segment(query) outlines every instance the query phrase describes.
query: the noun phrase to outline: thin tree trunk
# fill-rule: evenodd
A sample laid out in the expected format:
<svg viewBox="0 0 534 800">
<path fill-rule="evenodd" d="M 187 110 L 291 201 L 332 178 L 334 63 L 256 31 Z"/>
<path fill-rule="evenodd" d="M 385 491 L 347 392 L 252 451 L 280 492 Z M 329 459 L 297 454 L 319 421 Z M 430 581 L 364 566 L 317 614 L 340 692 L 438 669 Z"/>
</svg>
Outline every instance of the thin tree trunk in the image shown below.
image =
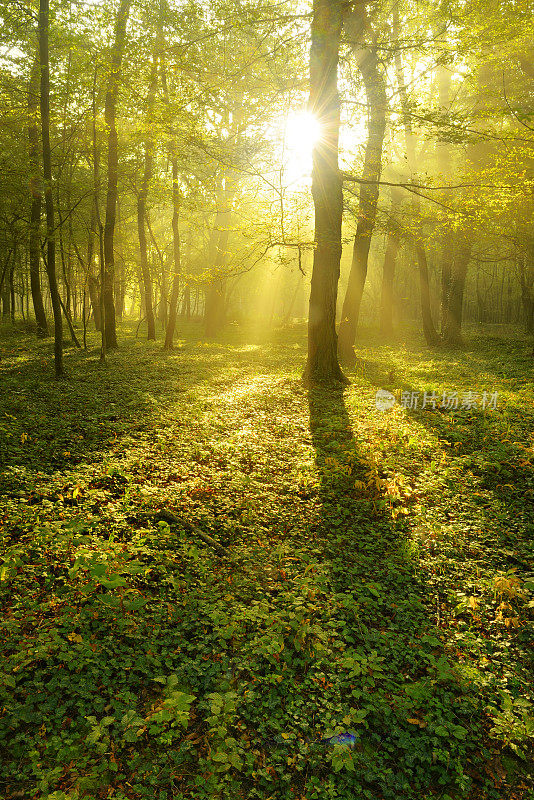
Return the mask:
<svg viewBox="0 0 534 800">
<path fill-rule="evenodd" d="M 148 340 L 156 340 L 154 311 L 153 306 L 153 294 L 152 279 L 148 263 L 146 234 L 145 225 L 147 197 L 153 169 L 153 152 L 154 144 L 151 129 L 157 82 L 157 57 L 154 53 L 151 66 L 146 111 L 146 121 L 148 133 L 145 139 L 145 162 L 141 186 L 137 201 L 137 220 L 140 256 L 140 265 L 143 278 L 145 301 L 145 309 L 148 332 Z"/>
<path fill-rule="evenodd" d="M 377 55 L 375 49 L 369 49 L 363 56 L 359 66 L 365 87 L 369 109 L 368 134 L 362 177 L 366 182 L 360 185 L 360 192 L 357 228 L 354 241 L 352 261 L 347 288 L 343 304 L 339 332 L 339 351 L 342 358 L 351 360 L 354 356 L 354 347 L 361 303 L 367 274 L 369 253 L 373 231 L 375 227 L 381 169 L 382 152 L 386 126 L 386 111 L 387 105 L 385 80 L 379 68 Z"/>
<path fill-rule="evenodd" d="M 426 253 L 422 240 L 416 235 L 412 237 L 417 261 L 419 278 L 422 322 L 425 340 L 429 346 L 437 346 L 440 340 L 433 321 L 431 303 L 430 285 Z M 395 52 L 395 67 L 403 116 L 407 160 L 412 180 L 417 172 L 417 160 L 416 141 L 411 122 L 408 95 L 404 75 L 401 51 L 397 48 Z M 400 39 L 400 26 L 398 5 L 395 5 L 393 11 L 393 29 L 396 40 Z M 418 196 L 412 195 L 411 206 L 414 218 L 418 218 L 420 214 L 420 202 Z"/>
<path fill-rule="evenodd" d="M 449 326 L 449 300 L 451 292 L 452 270 L 452 256 L 455 246 L 455 232 L 450 230 L 443 234 L 441 249 L 441 299 L 440 303 L 441 317 L 441 334 L 443 339 Z M 441 65 L 438 69 L 438 87 L 440 108 L 442 113 L 446 113 L 450 106 L 451 72 L 447 67 Z M 438 143 L 436 150 L 438 167 L 442 175 L 442 180 L 445 180 L 450 170 L 450 147 L 446 142 Z"/>
<path fill-rule="evenodd" d="M 166 331 L 164 348 L 168 350 L 172 349 L 177 313 L 177 306 L 180 287 L 181 259 L 179 224 L 180 196 L 178 174 L 178 165 L 173 143 L 171 156 L 172 166 L 173 190 L 173 213 L 172 220 L 173 242 L 173 274 L 172 285 L 169 304 L 169 313 Z"/>
<path fill-rule="evenodd" d="M 10 306 L 10 310 L 11 322 L 14 323 L 15 321 L 15 295 L 14 276 L 16 261 L 16 247 L 13 256 L 13 261 L 9 273 L 9 286 Z"/>
<path fill-rule="evenodd" d="M 63 336 L 60 298 L 57 285 L 55 261 L 55 234 L 50 135 L 50 86 L 49 63 L 49 0 L 40 0 L 38 29 L 39 35 L 39 49 L 41 73 L 40 88 L 40 100 L 43 158 L 44 191 L 46 215 L 47 253 L 46 267 L 50 291 L 54 320 L 54 353 L 56 378 L 60 378 L 63 374 Z"/>
<path fill-rule="evenodd" d="M 519 276 L 521 291 L 521 299 L 524 311 L 526 330 L 528 334 L 534 334 L 534 297 L 532 289 L 532 285 L 527 282 L 526 272 L 524 263 L 522 263 L 520 269 Z"/>
<path fill-rule="evenodd" d="M 393 219 L 391 228 L 388 234 L 386 250 L 384 257 L 381 294 L 380 315 L 380 330 L 383 335 L 387 337 L 392 337 L 393 333 L 393 292 L 395 272 L 397 255 L 399 250 L 400 240 L 398 228 Z"/>
<path fill-rule="evenodd" d="M 104 233 L 104 261 L 102 291 L 103 296 L 105 343 L 106 349 L 118 347 L 117 341 L 114 296 L 115 263 L 114 254 L 114 236 L 116 220 L 117 189 L 118 181 L 118 137 L 116 125 L 116 109 L 122 61 L 126 38 L 126 29 L 132 0 L 121 0 L 116 19 L 114 41 L 112 49 L 111 66 L 105 103 L 105 120 L 108 131 L 108 179 Z"/>
<path fill-rule="evenodd" d="M 236 190 L 235 178 L 227 175 L 223 186 L 219 192 L 218 207 L 212 233 L 212 239 L 210 247 L 210 261 L 214 271 L 214 275 L 206 290 L 204 321 L 206 336 L 213 337 L 224 324 L 225 310 L 226 280 L 220 275 L 227 260 L 227 256 L 232 210 L 232 205 Z"/>
<path fill-rule="evenodd" d="M 48 325 L 43 302 L 40 279 L 40 245 L 39 236 L 42 200 L 42 194 L 40 182 L 39 133 L 38 125 L 40 69 L 39 57 L 36 53 L 32 69 L 28 92 L 28 130 L 31 202 L 30 211 L 29 240 L 29 259 L 30 281 L 32 300 L 36 322 L 37 336 L 43 338 L 49 335 Z"/>
<path fill-rule="evenodd" d="M 180 212 L 180 193 L 178 163 L 174 134 L 172 131 L 169 146 L 169 151 L 172 168 L 172 200 L 173 210 L 172 221 L 173 243 L 173 271 L 168 313 L 168 318 L 165 335 L 164 349 L 171 350 L 173 346 L 173 340 L 176 324 L 177 306 L 180 289 L 181 267 L 181 254 L 179 224 Z M 163 44 L 163 26 L 164 0 L 160 0 L 160 17 L 158 27 L 158 44 L 161 72 L 161 81 L 164 100 L 168 109 L 170 104 Z"/>
<path fill-rule="evenodd" d="M 315 213 L 315 244 L 309 305 L 308 332 L 308 354 L 303 379 L 310 384 L 334 381 L 346 381 L 338 362 L 335 325 L 337 296 L 342 248 L 341 234 L 343 201 L 342 182 L 339 166 L 340 99 L 338 89 L 338 72 L 340 41 L 343 24 L 343 0 L 314 0 L 311 32 L 309 108 L 315 115 L 321 127 L 321 136 L 313 149 L 312 191 Z"/>
</svg>

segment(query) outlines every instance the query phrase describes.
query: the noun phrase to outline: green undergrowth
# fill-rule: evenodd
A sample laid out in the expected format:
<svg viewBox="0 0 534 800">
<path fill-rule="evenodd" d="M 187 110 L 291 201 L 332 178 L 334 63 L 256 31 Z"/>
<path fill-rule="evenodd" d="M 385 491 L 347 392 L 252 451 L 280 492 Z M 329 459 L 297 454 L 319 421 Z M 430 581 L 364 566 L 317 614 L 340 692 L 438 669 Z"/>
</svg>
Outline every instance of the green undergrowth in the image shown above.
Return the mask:
<svg viewBox="0 0 534 800">
<path fill-rule="evenodd" d="M 86 353 L 67 351 L 68 380 L 53 381 L 50 342 L 36 342 L 21 330 L 3 332 L 0 342 L 0 505 L 1 533 L 0 798 L 66 798 L 273 800 L 431 800 L 518 800 L 532 797 L 533 688 L 530 665 L 534 576 L 532 563 L 534 394 L 528 344 L 517 332 L 473 332 L 466 352 L 430 351 L 407 330 L 401 345 L 374 345 L 373 332 L 362 334 L 348 389 L 305 389 L 299 380 L 305 354 L 305 330 L 297 328 L 262 336 L 235 328 L 215 342 L 204 342 L 195 325 L 183 326 L 174 352 L 135 339 L 135 327 L 123 325 L 120 348 L 101 366 L 93 333 Z M 401 393 L 498 392 L 496 408 L 375 408 L 376 388 Z M 227 548 L 221 557 L 189 529 L 190 523 Z M 154 517 L 164 507 L 185 524 L 170 526 Z M 346 731 L 354 737 L 354 747 L 324 741 Z"/>
</svg>

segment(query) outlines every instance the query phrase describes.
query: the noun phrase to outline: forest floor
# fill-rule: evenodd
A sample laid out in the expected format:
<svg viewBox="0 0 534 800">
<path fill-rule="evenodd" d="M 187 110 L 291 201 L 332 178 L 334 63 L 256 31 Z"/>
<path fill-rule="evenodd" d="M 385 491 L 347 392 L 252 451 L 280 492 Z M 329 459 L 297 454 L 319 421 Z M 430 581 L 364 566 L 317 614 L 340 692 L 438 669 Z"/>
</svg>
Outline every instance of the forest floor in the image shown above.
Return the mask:
<svg viewBox="0 0 534 800">
<path fill-rule="evenodd" d="M 136 340 L 133 325 L 120 330 L 121 349 L 99 365 L 96 335 L 91 333 L 88 352 L 66 351 L 67 381 L 54 381 L 50 341 L 37 342 L 21 329 L 0 337 L 0 651 L 0 798 L 224 799 L 293 800 L 431 800 L 533 798 L 534 774 L 529 748 L 534 734 L 534 687 L 529 669 L 534 583 L 532 544 L 534 529 L 534 392 L 529 344 L 518 331 L 471 331 L 466 352 L 431 351 L 407 330 L 400 345 L 380 345 L 372 331 L 362 333 L 349 388 L 305 390 L 299 379 L 305 356 L 304 327 L 259 336 L 236 328 L 208 344 L 194 324 L 180 328 L 177 348 L 169 355 L 157 344 Z M 419 408 L 376 409 L 376 388 L 419 394 Z M 443 392 L 459 392 L 459 409 L 438 408 Z M 498 392 L 496 408 L 481 409 L 482 393 Z M 201 540 L 198 529 L 227 549 L 223 555 Z M 178 517 L 178 525 L 156 519 L 162 508 Z"/>
</svg>

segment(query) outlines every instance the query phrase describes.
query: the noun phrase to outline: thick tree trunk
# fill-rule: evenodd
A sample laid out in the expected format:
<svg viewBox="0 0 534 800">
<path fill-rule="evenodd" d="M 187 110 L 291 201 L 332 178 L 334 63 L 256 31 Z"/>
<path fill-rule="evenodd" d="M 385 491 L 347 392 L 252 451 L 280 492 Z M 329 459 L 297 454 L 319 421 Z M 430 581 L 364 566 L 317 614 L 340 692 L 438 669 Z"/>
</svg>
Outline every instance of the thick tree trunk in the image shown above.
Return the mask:
<svg viewBox="0 0 534 800">
<path fill-rule="evenodd" d="M 61 304 L 57 285 L 55 259 L 55 231 L 50 136 L 50 87 L 49 64 L 49 0 L 40 0 L 38 29 L 39 35 L 39 52 L 41 73 L 40 88 L 41 129 L 42 135 L 44 190 L 46 218 L 47 252 L 46 266 L 51 298 L 54 320 L 54 353 L 56 378 L 60 378 L 63 374 L 63 337 Z"/>
<path fill-rule="evenodd" d="M 207 288 L 205 298 L 205 332 L 207 337 L 214 337 L 224 324 L 225 298 L 225 292 L 226 288 L 224 279 L 219 278 L 214 278 Z"/>
<path fill-rule="evenodd" d="M 371 49 L 364 53 L 359 65 L 359 69 L 364 82 L 369 110 L 368 134 L 362 178 L 365 182 L 360 185 L 359 209 L 357 227 L 354 241 L 351 267 L 343 305 L 339 330 L 339 354 L 344 359 L 352 359 L 354 355 L 353 345 L 355 341 L 361 303 L 367 274 L 369 253 L 373 231 L 375 226 L 381 170 L 382 152 L 386 126 L 386 111 L 387 103 L 385 81 L 379 67 L 376 51 Z"/>
<path fill-rule="evenodd" d="M 430 346 L 435 347 L 440 343 L 440 339 L 435 327 L 432 315 L 430 285 L 426 252 L 424 247 L 421 242 L 415 239 L 415 249 L 418 265 L 422 317 L 423 331 L 426 343 Z"/>
<path fill-rule="evenodd" d="M 36 55 L 32 69 L 28 92 L 28 132 L 31 199 L 29 233 L 29 259 L 30 285 L 36 324 L 37 337 L 44 337 L 49 336 L 48 325 L 41 291 L 40 274 L 40 243 L 39 238 L 42 198 L 42 193 L 40 184 L 39 131 L 38 127 L 40 68 L 39 56 Z"/>
<path fill-rule="evenodd" d="M 315 244 L 309 305 L 308 332 L 308 355 L 303 377 L 309 384 L 334 381 L 346 381 L 338 362 L 336 333 L 335 329 L 337 296 L 342 248 L 341 234 L 343 198 L 339 158 L 340 100 L 337 86 L 340 41 L 343 22 L 343 0 L 313 0 L 312 41 L 310 55 L 310 89 L 309 108 L 321 125 L 321 135 L 313 150 L 312 191 L 315 213 Z"/>
<path fill-rule="evenodd" d="M 446 326 L 443 333 L 443 341 L 447 346 L 456 347 L 461 347 L 465 345 L 462 334 L 462 323 L 464 292 L 467 273 L 472 247 L 472 242 L 466 241 L 457 248 L 451 275 L 449 293 L 447 299 L 447 309 Z"/>
<path fill-rule="evenodd" d="M 117 189 L 118 179 L 118 138 L 116 124 L 116 109 L 121 68 L 126 36 L 126 28 L 130 10 L 131 0 L 121 0 L 116 20 L 114 42 L 112 50 L 111 65 L 105 103 L 105 120 L 108 131 L 108 178 L 104 232 L 104 262 L 102 291 L 103 295 L 105 343 L 107 350 L 118 347 L 117 341 L 114 296 L 115 263 L 114 252 L 114 236 L 116 220 Z"/>
</svg>

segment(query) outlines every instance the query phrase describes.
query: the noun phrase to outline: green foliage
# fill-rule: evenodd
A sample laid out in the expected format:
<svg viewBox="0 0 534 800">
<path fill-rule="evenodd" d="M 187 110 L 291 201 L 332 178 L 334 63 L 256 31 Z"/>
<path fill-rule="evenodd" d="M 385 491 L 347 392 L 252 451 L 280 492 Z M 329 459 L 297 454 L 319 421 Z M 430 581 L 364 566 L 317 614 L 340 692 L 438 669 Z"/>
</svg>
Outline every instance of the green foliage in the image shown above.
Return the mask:
<svg viewBox="0 0 534 800">
<path fill-rule="evenodd" d="M 24 338 L 2 341 L 4 383 L 33 398 L 16 409 L 8 390 L 0 402 L 9 433 L 1 477 L 3 528 L 1 558 L 0 784 L 2 797 L 77 798 L 277 798 L 461 799 L 510 800 L 528 796 L 533 697 L 528 678 L 528 636 L 534 586 L 527 569 L 530 540 L 532 389 L 523 379 L 522 342 L 510 343 L 503 361 L 500 342 L 479 339 L 476 351 L 454 356 L 361 348 L 362 367 L 344 396 L 322 389 L 308 394 L 300 385 L 301 350 L 260 339 L 253 363 L 237 333 L 207 349 L 190 342 L 185 353 L 170 355 L 132 343 L 109 357 L 109 367 L 69 355 L 70 384 L 39 387 L 41 364 Z M 503 397 L 496 412 L 446 415 L 428 410 L 376 412 L 374 387 L 394 364 L 400 389 L 477 390 L 480 359 Z M 185 528 L 153 521 L 151 511 L 166 506 L 229 548 L 230 558 L 223 559 Z M 353 747 L 325 741 L 344 732 L 354 736 Z M 301 344 L 301 330 L 282 334 Z M 62 407 L 44 426 L 49 408 Z"/>
</svg>

